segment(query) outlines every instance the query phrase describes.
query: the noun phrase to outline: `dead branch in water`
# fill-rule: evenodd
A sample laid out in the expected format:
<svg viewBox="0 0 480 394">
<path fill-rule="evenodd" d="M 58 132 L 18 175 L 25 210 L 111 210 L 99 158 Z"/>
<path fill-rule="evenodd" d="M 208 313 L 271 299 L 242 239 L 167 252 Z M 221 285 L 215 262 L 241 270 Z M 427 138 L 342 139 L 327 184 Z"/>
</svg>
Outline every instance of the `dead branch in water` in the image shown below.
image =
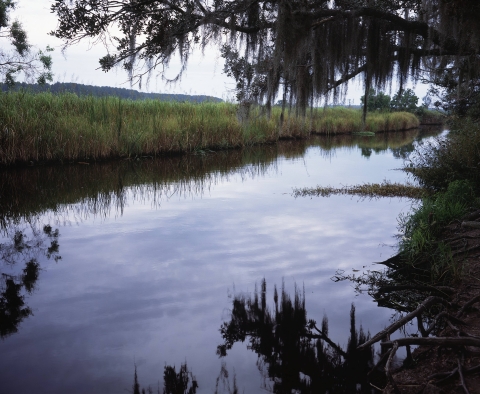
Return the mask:
<svg viewBox="0 0 480 394">
<path fill-rule="evenodd" d="M 422 313 L 429 307 L 437 303 L 448 304 L 447 301 L 439 297 L 434 296 L 430 296 L 423 302 L 418 306 L 416 310 L 408 314 L 401 319 L 395 322 L 388 327 L 378 333 L 374 336 L 368 341 L 358 347 L 359 351 L 360 350 L 364 349 L 373 344 L 379 341 L 387 335 L 392 333 L 409 322 L 414 318 Z"/>
</svg>

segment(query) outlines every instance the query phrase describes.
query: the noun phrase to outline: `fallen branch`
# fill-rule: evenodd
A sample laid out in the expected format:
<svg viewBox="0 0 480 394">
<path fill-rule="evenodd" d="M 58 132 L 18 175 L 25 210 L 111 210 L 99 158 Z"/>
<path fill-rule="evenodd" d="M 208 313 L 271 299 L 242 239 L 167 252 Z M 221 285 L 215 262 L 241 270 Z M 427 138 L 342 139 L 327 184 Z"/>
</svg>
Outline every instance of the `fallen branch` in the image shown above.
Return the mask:
<svg viewBox="0 0 480 394">
<path fill-rule="evenodd" d="M 406 338 L 399 338 L 394 341 L 390 341 L 382 342 L 381 346 L 386 348 L 393 347 L 394 343 L 398 343 L 398 346 L 414 345 L 425 346 L 437 346 L 450 347 L 469 346 L 480 347 L 480 338 L 474 337 L 426 337 L 428 338 L 420 337 L 410 337 Z"/>
<path fill-rule="evenodd" d="M 407 323 L 427 309 L 427 308 L 436 303 L 448 303 L 447 301 L 439 297 L 434 296 L 430 296 L 423 302 L 418 306 L 416 310 L 408 314 L 401 319 L 391 325 L 378 333 L 374 336 L 368 341 L 358 347 L 359 351 L 360 350 L 364 349 L 373 344 L 379 341 L 387 335 L 392 333 Z M 410 339 L 409 337 L 405 339 Z"/>
<path fill-rule="evenodd" d="M 469 214 L 464 217 L 465 221 L 471 221 L 476 219 L 480 217 L 480 210 L 476 210 L 475 212 Z"/>
<path fill-rule="evenodd" d="M 427 380 L 432 380 L 441 379 L 436 382 L 437 384 L 445 381 L 449 379 L 455 375 L 458 371 L 458 366 L 451 371 L 442 372 L 436 373 L 427 377 Z M 475 366 L 470 368 L 467 368 L 463 367 L 462 370 L 464 375 L 466 375 L 474 373 L 480 371 L 480 365 Z"/>
<path fill-rule="evenodd" d="M 477 235 L 467 234 L 459 234 L 457 236 L 445 239 L 445 241 L 443 242 L 448 243 L 453 242 L 462 239 L 477 239 L 478 237 Z"/>
<path fill-rule="evenodd" d="M 480 229 L 480 222 L 472 221 L 465 221 L 460 225 L 463 227 L 468 227 L 473 228 Z"/>
<path fill-rule="evenodd" d="M 472 251 L 480 248 L 480 245 L 476 245 L 467 249 L 461 250 L 456 251 L 452 253 L 452 257 L 456 256 L 457 255 L 468 253 Z"/>
</svg>

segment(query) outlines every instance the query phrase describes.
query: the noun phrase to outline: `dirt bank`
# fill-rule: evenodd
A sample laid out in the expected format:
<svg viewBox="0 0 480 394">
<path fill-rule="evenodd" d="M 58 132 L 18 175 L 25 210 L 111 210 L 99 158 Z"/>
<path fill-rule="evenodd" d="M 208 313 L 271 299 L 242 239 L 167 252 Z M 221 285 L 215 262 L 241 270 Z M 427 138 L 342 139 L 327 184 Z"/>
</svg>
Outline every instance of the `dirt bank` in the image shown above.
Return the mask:
<svg viewBox="0 0 480 394">
<path fill-rule="evenodd" d="M 392 373 L 394 383 L 390 383 L 383 392 L 388 393 L 480 393 L 480 346 L 462 346 L 459 342 L 466 338 L 480 339 L 480 211 L 478 210 L 459 220 L 455 221 L 445 228 L 441 235 L 441 239 L 451 247 L 453 258 L 452 263 L 461 269 L 460 279 L 453 286 L 455 291 L 452 296 L 448 297 L 443 311 L 444 313 L 435 336 L 439 338 L 453 338 L 458 339 L 458 346 L 421 346 L 412 353 L 412 359 L 407 367 L 403 366 Z"/>
</svg>

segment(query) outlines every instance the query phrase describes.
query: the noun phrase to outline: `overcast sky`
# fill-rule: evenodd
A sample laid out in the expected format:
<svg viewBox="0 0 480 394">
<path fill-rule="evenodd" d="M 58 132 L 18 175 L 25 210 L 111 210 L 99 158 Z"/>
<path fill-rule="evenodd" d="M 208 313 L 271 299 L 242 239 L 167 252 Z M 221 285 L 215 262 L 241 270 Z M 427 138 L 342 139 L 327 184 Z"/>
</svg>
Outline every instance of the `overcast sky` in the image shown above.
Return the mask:
<svg viewBox="0 0 480 394">
<path fill-rule="evenodd" d="M 53 63 L 54 82 L 75 82 L 84 84 L 130 88 L 127 75 L 122 69 L 118 68 L 106 73 L 97 69 L 99 66 L 98 59 L 107 53 L 101 44 L 94 45 L 90 42 L 85 42 L 68 48 L 64 55 L 61 52 L 62 41 L 47 34 L 56 28 L 57 22 L 56 16 L 50 13 L 51 0 L 18 0 L 17 9 L 13 14 L 13 19 L 17 18 L 28 32 L 30 44 L 42 49 L 49 45 L 55 49 L 52 55 Z M 212 48 L 206 51 L 205 56 L 196 52 L 190 59 L 188 68 L 181 81 L 175 85 L 168 85 L 160 78 L 152 77 L 149 86 L 143 86 L 143 91 L 159 93 L 178 93 L 196 95 L 209 95 L 225 99 L 230 99 L 234 96 L 232 92 L 234 81 L 223 73 L 223 60 L 216 49 Z M 357 81 L 350 85 L 345 103 L 360 104 L 360 97 L 363 93 L 361 81 Z M 179 65 L 179 61 L 172 61 L 167 77 L 171 78 L 175 76 Z M 425 95 L 426 87 L 420 85 L 415 88 L 417 95 L 421 98 Z M 138 86 L 132 87 L 138 90 Z"/>
</svg>

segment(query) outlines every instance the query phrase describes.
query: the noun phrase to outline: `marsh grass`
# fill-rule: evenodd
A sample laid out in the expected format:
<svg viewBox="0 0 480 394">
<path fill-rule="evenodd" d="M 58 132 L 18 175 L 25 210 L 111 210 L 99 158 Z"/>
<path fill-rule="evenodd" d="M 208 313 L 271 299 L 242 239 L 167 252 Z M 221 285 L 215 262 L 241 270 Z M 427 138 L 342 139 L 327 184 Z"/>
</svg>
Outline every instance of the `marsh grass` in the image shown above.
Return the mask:
<svg viewBox="0 0 480 394">
<path fill-rule="evenodd" d="M 362 130 L 360 111 L 344 108 L 314 109 L 310 118 L 302 119 L 287 115 L 280 129 L 279 125 L 280 109 L 274 108 L 270 119 L 266 118 L 258 107 L 252 110 L 248 121 L 240 122 L 237 116 L 237 106 L 229 103 L 191 103 L 165 102 L 152 100 L 136 101 L 119 99 L 114 97 L 81 97 L 68 93 L 56 95 L 49 93 L 34 94 L 23 92 L 0 93 L 0 163 L 6 165 L 20 162 L 53 161 L 88 161 L 116 157 L 155 156 L 159 154 L 195 151 L 207 149 L 218 150 L 272 142 L 287 138 L 304 138 L 313 133 L 326 134 L 346 133 Z M 364 131 L 395 131 L 418 126 L 418 120 L 411 114 L 396 113 L 392 114 L 371 114 L 367 119 L 367 125 Z"/>
<path fill-rule="evenodd" d="M 385 181 L 380 184 L 372 183 L 374 184 L 369 183 L 358 185 L 348 186 L 344 186 L 340 188 L 326 187 L 318 186 L 315 188 L 294 189 L 293 194 L 294 197 L 311 197 L 315 196 L 328 197 L 332 195 L 356 195 L 365 198 L 396 197 L 402 197 L 416 199 L 421 198 L 425 196 L 425 190 L 416 186 L 409 184 L 392 183 L 388 181 Z"/>
<path fill-rule="evenodd" d="M 413 208 L 412 212 L 406 215 L 401 215 L 399 219 L 399 229 L 402 235 L 399 245 L 399 252 L 406 264 L 416 268 L 422 268 L 428 280 L 433 283 L 440 283 L 447 282 L 453 279 L 457 279 L 461 272 L 453 263 L 450 247 L 440 240 L 439 236 L 443 228 L 453 220 L 462 217 L 475 199 L 474 189 L 471 182 L 464 180 L 457 180 L 450 183 L 446 191 L 424 198 L 421 204 Z"/>
<path fill-rule="evenodd" d="M 402 112 L 394 112 L 390 113 L 378 112 L 368 113 L 366 120 L 365 128 L 363 128 L 361 111 L 355 109 L 340 107 L 333 107 L 335 108 L 319 109 L 313 112 L 312 119 L 312 131 L 321 134 L 337 134 L 357 132 L 369 132 L 373 133 L 387 131 L 395 131 L 406 130 L 418 127 L 419 122 L 416 116 L 410 113 Z"/>
</svg>

